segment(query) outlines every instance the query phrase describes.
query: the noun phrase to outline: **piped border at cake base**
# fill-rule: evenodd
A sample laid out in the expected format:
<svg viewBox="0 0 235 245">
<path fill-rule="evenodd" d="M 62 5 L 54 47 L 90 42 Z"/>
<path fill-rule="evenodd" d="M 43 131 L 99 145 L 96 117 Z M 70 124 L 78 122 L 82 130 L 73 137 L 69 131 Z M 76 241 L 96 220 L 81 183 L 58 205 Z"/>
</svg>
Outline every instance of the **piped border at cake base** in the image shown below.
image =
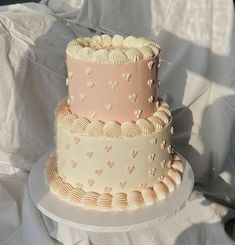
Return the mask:
<svg viewBox="0 0 235 245">
<path fill-rule="evenodd" d="M 108 193 L 85 192 L 81 187 L 75 187 L 70 184 L 65 182 L 62 177 L 58 175 L 57 168 L 57 163 L 56 154 L 54 151 L 50 156 L 46 164 L 45 171 L 45 177 L 49 186 L 51 192 L 73 205 L 77 205 L 86 208 L 90 209 L 94 209 L 102 211 L 119 211 L 127 209 L 136 209 L 141 207 L 145 205 L 151 205 L 155 202 L 166 198 L 169 193 L 174 191 L 177 186 L 181 183 L 183 171 L 183 166 L 180 157 L 175 153 L 173 153 L 173 158 L 171 167 L 168 172 L 168 175 L 163 177 L 160 182 L 157 182 L 154 186 L 150 187 L 144 187 L 142 191 L 134 190 L 128 193 L 116 193 L 112 195 Z"/>
</svg>

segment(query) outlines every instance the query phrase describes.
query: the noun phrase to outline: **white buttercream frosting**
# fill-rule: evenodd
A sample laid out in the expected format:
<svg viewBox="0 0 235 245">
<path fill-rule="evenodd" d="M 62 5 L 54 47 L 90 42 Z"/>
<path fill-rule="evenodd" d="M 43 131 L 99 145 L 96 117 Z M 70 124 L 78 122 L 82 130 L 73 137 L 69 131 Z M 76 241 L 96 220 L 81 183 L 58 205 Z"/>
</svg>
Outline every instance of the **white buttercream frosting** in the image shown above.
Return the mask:
<svg viewBox="0 0 235 245">
<path fill-rule="evenodd" d="M 144 204 L 144 201 L 142 195 L 140 191 L 134 191 L 130 192 L 127 196 L 127 198 L 128 206 L 132 208 L 136 208 L 139 207 Z"/>
<path fill-rule="evenodd" d="M 127 121 L 122 123 L 111 121 L 105 123 L 101 121 L 97 121 L 95 120 L 90 122 L 89 120 L 83 117 L 79 117 L 71 112 L 65 100 L 63 100 L 59 105 L 57 109 L 57 120 L 61 126 L 74 133 L 78 133 L 83 135 L 87 135 L 96 137 L 103 136 L 110 138 L 121 137 L 135 137 L 141 135 L 146 135 L 150 134 L 154 132 L 159 132 L 163 130 L 171 121 L 170 110 L 165 102 L 163 107 L 158 105 L 157 110 L 152 116 L 146 119 L 142 118 L 137 119 L 135 122 L 131 121 Z M 105 105 L 107 110 L 111 108 L 111 104 Z M 93 111 L 94 115 L 95 116 L 97 112 Z M 109 81 L 111 82 L 115 83 L 115 81 Z"/>
<path fill-rule="evenodd" d="M 109 54 L 109 58 L 111 63 L 116 64 L 121 64 L 125 63 L 128 59 L 124 51 L 123 51 L 119 49 L 116 49 L 112 50 Z"/>
<path fill-rule="evenodd" d="M 162 181 L 167 187 L 169 191 L 169 192 L 173 192 L 176 187 L 176 185 L 173 179 L 168 176 L 165 176 Z"/>
<path fill-rule="evenodd" d="M 145 59 L 150 59 L 158 55 L 160 50 L 159 46 L 152 41 L 148 40 L 144 38 L 136 38 L 132 36 L 124 37 L 120 35 L 115 35 L 113 38 L 106 34 L 100 36 L 96 35 L 91 38 L 78 38 L 69 42 L 66 51 L 68 55 L 76 59 L 86 60 L 91 61 L 95 61 L 99 63 L 105 63 L 122 64 L 126 62 L 134 62 L 139 61 Z"/>
<path fill-rule="evenodd" d="M 70 128 L 71 132 L 78 133 L 84 133 L 86 128 L 89 124 L 90 123 L 88 119 L 81 117 L 77 118 L 79 119 L 74 120 L 74 122 L 72 123 Z"/>
<path fill-rule="evenodd" d="M 78 119 L 78 116 L 74 114 L 68 114 L 64 116 L 61 123 L 62 123 L 65 128 L 70 128 L 71 125 L 74 121 Z"/>
<path fill-rule="evenodd" d="M 112 195 L 111 195 L 107 193 L 103 193 L 98 197 L 97 202 L 97 206 L 101 208 L 102 209 L 110 209 L 112 206 Z"/>
<path fill-rule="evenodd" d="M 94 49 L 87 47 L 85 47 L 83 48 L 78 51 L 78 54 L 79 58 L 83 59 L 84 60 L 93 60 L 94 55 L 95 51 Z"/>
<path fill-rule="evenodd" d="M 177 184 L 175 185 L 179 185 L 181 182 L 182 176 L 181 178 L 181 173 L 179 171 L 172 168 L 170 170 L 169 168 L 168 175 L 171 179 L 172 177 L 172 180 Z"/>
<path fill-rule="evenodd" d="M 183 173 L 183 165 L 181 161 L 182 160 L 174 160 L 172 164 L 172 168 L 180 172 L 181 173 Z"/>
<path fill-rule="evenodd" d="M 112 204 L 112 206 L 113 208 L 118 210 L 119 209 L 126 209 L 127 207 L 127 194 L 123 193 L 117 193 L 113 195 Z"/>
<path fill-rule="evenodd" d="M 156 130 L 159 131 L 160 131 L 164 128 L 166 124 L 159 118 L 154 116 L 152 116 L 147 119 L 154 125 Z"/>
<path fill-rule="evenodd" d="M 86 192 L 80 188 L 73 188 L 73 190 L 68 194 L 68 198 L 69 202 L 76 204 L 79 204 L 81 201 L 83 197 Z"/>
<path fill-rule="evenodd" d="M 168 124 L 170 120 L 170 118 L 168 114 L 164 111 L 160 110 L 156 110 L 158 111 L 153 114 L 154 116 L 159 118 L 160 119 L 166 124 Z"/>
<path fill-rule="evenodd" d="M 113 46 L 112 45 L 112 37 L 106 34 L 104 34 L 101 36 L 103 45 L 105 48 Z"/>
<path fill-rule="evenodd" d="M 112 39 L 112 45 L 115 47 L 121 47 L 123 45 L 124 37 L 120 35 L 115 35 Z"/>
<path fill-rule="evenodd" d="M 135 137 L 141 134 L 141 132 L 139 128 L 134 122 L 129 121 L 127 122 L 122 123 L 121 127 L 123 135 L 123 136 L 128 137 Z"/>
<path fill-rule="evenodd" d="M 124 47 L 129 47 L 127 48 L 131 47 L 134 47 L 135 45 L 136 39 L 137 38 L 133 36 L 130 36 L 126 37 L 123 43 Z"/>
<path fill-rule="evenodd" d="M 144 59 L 148 59 L 154 57 L 155 55 L 155 54 L 151 48 L 147 46 L 145 46 L 140 48 L 139 49 L 139 50 L 142 54 Z"/>
<path fill-rule="evenodd" d="M 164 111 L 170 118 L 171 114 L 171 110 L 170 109 L 163 106 L 162 106 L 160 107 L 159 107 L 157 111 Z"/>
<path fill-rule="evenodd" d="M 129 60 L 134 61 L 139 61 L 143 59 L 143 54 L 138 49 L 134 48 L 131 48 L 126 51 L 126 56 L 127 56 Z"/>
<path fill-rule="evenodd" d="M 104 49 L 100 49 L 98 50 L 94 53 L 94 57 L 95 61 L 97 61 L 99 63 L 104 63 L 109 61 L 109 54 L 108 50 Z"/>
<path fill-rule="evenodd" d="M 97 48 L 103 47 L 102 46 L 102 37 L 100 35 L 96 35 L 92 37 L 92 45 L 91 43 L 92 47 Z"/>
<path fill-rule="evenodd" d="M 153 204 L 156 199 L 156 194 L 153 189 L 154 188 L 147 187 L 149 188 L 145 188 L 142 192 L 142 196 L 144 201 L 147 205 Z"/>
<path fill-rule="evenodd" d="M 96 206 L 97 202 L 97 198 L 98 198 L 100 194 L 99 194 L 95 192 L 90 191 L 90 192 L 85 193 L 82 198 L 81 203 L 86 206 Z"/>
<path fill-rule="evenodd" d="M 160 98 L 159 97 L 156 103 L 156 108 L 158 109 L 160 107 L 170 108 L 169 104 L 167 102 Z"/>
<path fill-rule="evenodd" d="M 69 192 L 73 190 L 72 184 L 71 186 L 69 183 L 63 183 L 58 189 L 58 193 L 59 197 L 63 199 L 67 199 Z"/>
<path fill-rule="evenodd" d="M 159 182 L 155 184 L 153 188 L 157 196 L 157 199 L 160 200 L 166 198 L 166 195 L 167 197 L 169 191 L 167 187 L 164 183 L 160 182 Z"/>
<path fill-rule="evenodd" d="M 105 124 L 103 128 L 104 136 L 112 138 L 119 137 L 121 134 L 121 125 L 118 123 L 114 121 L 112 121 L 105 123 Z"/>
<path fill-rule="evenodd" d="M 100 121 L 92 121 L 86 128 L 86 133 L 90 136 L 96 137 L 104 135 L 103 134 L 103 129 L 104 123 Z"/>
<path fill-rule="evenodd" d="M 146 119 L 138 119 L 136 122 L 136 123 L 139 127 L 143 135 L 152 134 L 150 133 L 154 132 L 154 126 L 151 122 Z"/>
</svg>

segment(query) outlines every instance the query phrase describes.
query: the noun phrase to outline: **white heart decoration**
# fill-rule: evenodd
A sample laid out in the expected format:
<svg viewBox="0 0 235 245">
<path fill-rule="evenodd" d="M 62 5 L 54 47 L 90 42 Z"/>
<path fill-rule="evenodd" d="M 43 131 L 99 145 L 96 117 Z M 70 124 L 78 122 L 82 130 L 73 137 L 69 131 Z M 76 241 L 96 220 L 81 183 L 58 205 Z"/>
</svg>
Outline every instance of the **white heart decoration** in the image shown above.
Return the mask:
<svg viewBox="0 0 235 245">
<path fill-rule="evenodd" d="M 137 95 L 136 94 L 132 94 L 128 96 L 128 99 L 133 103 L 135 103 L 136 99 L 137 99 Z"/>
<path fill-rule="evenodd" d="M 135 167 L 134 165 L 131 165 L 127 167 L 127 172 L 130 174 L 134 171 Z"/>
<path fill-rule="evenodd" d="M 88 87 L 90 88 L 94 87 L 95 83 L 92 81 L 88 81 L 87 84 Z"/>
<path fill-rule="evenodd" d="M 151 168 L 153 169 L 150 169 L 148 173 L 149 173 L 149 175 L 153 177 L 154 176 L 156 172 L 156 168 Z"/>
<path fill-rule="evenodd" d="M 135 110 L 134 113 L 137 118 L 140 118 L 140 116 L 142 112 L 142 110 L 138 109 L 140 110 Z"/>
<path fill-rule="evenodd" d="M 88 75 L 92 73 L 92 69 L 89 67 L 87 68 L 86 69 L 86 74 Z"/>
<path fill-rule="evenodd" d="M 105 104 L 105 108 L 108 110 L 111 110 L 113 106 L 112 104 Z"/>
<path fill-rule="evenodd" d="M 152 96 L 150 96 L 148 100 L 151 104 L 154 100 L 154 97 Z"/>
<path fill-rule="evenodd" d="M 111 80 L 107 83 L 109 83 L 109 85 L 112 89 L 116 89 L 116 87 L 117 87 L 119 83 L 117 81 Z"/>
<path fill-rule="evenodd" d="M 155 158 L 156 153 L 155 155 L 155 153 L 151 153 L 148 157 L 149 161 L 153 161 Z"/>
<path fill-rule="evenodd" d="M 91 112 L 90 114 L 93 119 L 96 117 L 97 113 L 95 112 Z"/>
<path fill-rule="evenodd" d="M 147 83 L 150 88 L 153 86 L 154 82 L 154 80 L 148 80 Z"/>
<path fill-rule="evenodd" d="M 130 73 L 124 73 L 122 77 L 127 81 L 130 81 L 131 75 Z"/>
<path fill-rule="evenodd" d="M 80 94 L 79 96 L 82 102 L 83 100 L 84 102 L 86 95 L 85 94 Z"/>
</svg>

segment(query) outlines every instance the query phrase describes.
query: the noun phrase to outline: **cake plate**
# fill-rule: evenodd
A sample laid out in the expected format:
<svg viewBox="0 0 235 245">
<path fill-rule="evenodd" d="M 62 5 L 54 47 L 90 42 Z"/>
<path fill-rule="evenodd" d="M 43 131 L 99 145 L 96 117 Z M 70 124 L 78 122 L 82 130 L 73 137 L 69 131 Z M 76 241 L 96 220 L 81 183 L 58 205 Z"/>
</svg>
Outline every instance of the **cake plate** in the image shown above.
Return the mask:
<svg viewBox="0 0 235 245">
<path fill-rule="evenodd" d="M 147 206 L 134 210 L 127 210 L 118 212 L 105 212 L 85 209 L 78 206 L 72 205 L 67 202 L 62 200 L 52 193 L 50 191 L 44 176 L 44 170 L 45 164 L 50 154 L 50 152 L 41 158 L 33 167 L 30 173 L 28 181 L 28 187 L 31 198 L 34 204 L 42 213 L 55 221 L 67 226 L 73 228 L 85 231 L 100 232 L 124 232 L 147 228 L 153 225 L 157 225 L 163 222 L 167 219 L 176 214 L 186 205 L 192 191 L 194 183 L 194 177 L 193 172 L 188 162 L 181 156 L 181 159 L 184 166 L 184 171 L 181 184 L 175 189 L 175 191 L 169 194 L 166 199 L 155 202 L 155 204 L 151 206 Z"/>
</svg>

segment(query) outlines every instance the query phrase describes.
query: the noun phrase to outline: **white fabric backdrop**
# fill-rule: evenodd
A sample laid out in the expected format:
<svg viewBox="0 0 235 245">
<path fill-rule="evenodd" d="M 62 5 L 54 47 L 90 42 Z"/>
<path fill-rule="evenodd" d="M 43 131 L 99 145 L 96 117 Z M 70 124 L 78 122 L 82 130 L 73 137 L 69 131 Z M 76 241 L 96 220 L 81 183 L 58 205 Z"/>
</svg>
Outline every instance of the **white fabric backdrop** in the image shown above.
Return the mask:
<svg viewBox="0 0 235 245">
<path fill-rule="evenodd" d="M 174 138 L 176 149 L 190 161 L 196 177 L 197 187 L 212 198 L 231 206 L 235 204 L 235 168 L 234 164 L 235 134 L 234 123 L 235 119 L 234 52 L 234 34 L 233 5 L 231 0 L 218 1 L 157 0 L 153 1 L 127 0 L 108 1 L 50 0 L 40 4 L 21 4 L 0 7 L 0 70 L 1 74 L 0 83 L 0 195 L 0 243 L 10 245 L 17 244 L 58 244 L 49 235 L 66 244 L 88 244 L 88 239 L 94 244 L 146 244 L 152 239 L 160 244 L 233 244 L 223 231 L 222 218 L 228 210 L 208 201 L 195 192 L 188 207 L 163 225 L 146 231 L 123 234 L 108 234 L 101 236 L 91 233 L 81 233 L 55 223 L 42 216 L 31 204 L 26 187 L 28 173 L 33 165 L 48 149 L 52 144 L 53 136 L 54 109 L 58 100 L 65 96 L 67 92 L 64 81 L 66 76 L 65 57 L 65 48 L 68 41 L 76 36 L 93 35 L 95 31 L 114 34 L 145 36 L 156 40 L 162 48 L 160 77 L 161 83 L 159 94 L 167 99 L 172 106 L 176 133 Z M 224 219 L 230 216 L 230 211 Z"/>
</svg>

